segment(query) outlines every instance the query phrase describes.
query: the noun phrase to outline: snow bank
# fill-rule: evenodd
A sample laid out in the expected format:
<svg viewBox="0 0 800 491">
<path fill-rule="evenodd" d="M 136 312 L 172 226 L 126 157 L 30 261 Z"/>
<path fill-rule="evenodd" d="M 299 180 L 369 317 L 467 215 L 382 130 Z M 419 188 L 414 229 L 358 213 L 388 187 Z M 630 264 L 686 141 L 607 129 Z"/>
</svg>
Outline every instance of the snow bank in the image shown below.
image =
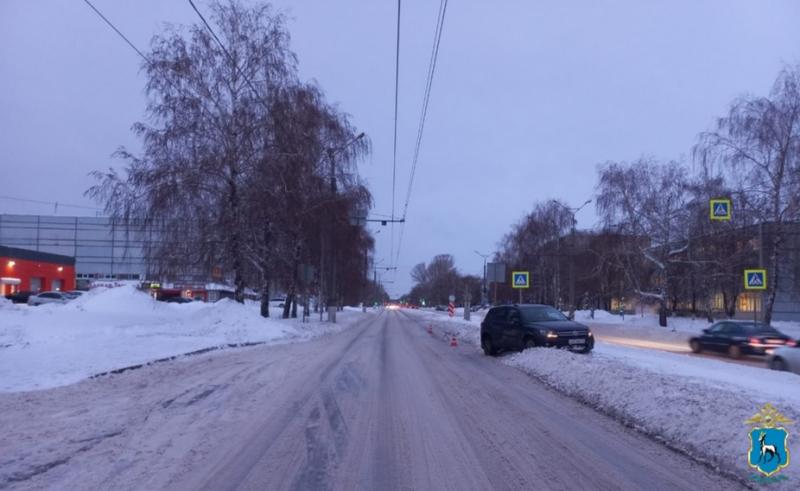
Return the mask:
<svg viewBox="0 0 800 491">
<path fill-rule="evenodd" d="M 52 304 L 37 307 L 1 304 L 0 313 L 0 393 L 41 389 L 74 383 L 94 374 L 207 348 L 231 344 L 288 342 L 306 339 L 342 329 L 363 316 L 356 312 L 340 312 L 337 325 L 321 323 L 314 316 L 309 323 L 302 323 L 301 319 L 278 319 L 281 309 L 271 309 L 272 318 L 266 320 L 260 316 L 258 302 L 252 302 L 242 305 L 230 300 L 223 300 L 212 304 L 200 302 L 177 304 L 159 302 L 130 286 L 96 289 L 64 305 Z"/>
<path fill-rule="evenodd" d="M 645 433 L 722 471 L 745 480 L 753 474 L 747 465 L 746 456 L 749 449 L 748 426 L 743 423 L 769 401 L 793 421 L 800 422 L 800 378 L 793 374 L 730 364 L 725 364 L 725 371 L 715 360 L 693 359 L 679 355 L 602 345 L 591 355 L 580 355 L 561 350 L 531 349 L 505 358 L 503 362 L 521 369 L 562 392 L 578 399 Z M 794 489 L 800 477 L 800 466 L 791 465 L 781 473 L 791 479 L 772 489 Z"/>
<path fill-rule="evenodd" d="M 107 288 L 101 287 L 90 290 L 74 300 L 63 306 L 58 306 L 65 310 L 77 310 L 90 312 L 135 313 L 142 311 L 155 310 L 168 305 L 164 303 L 156 301 L 149 295 L 137 289 L 130 284 L 115 288 Z"/>
<path fill-rule="evenodd" d="M 795 374 L 729 363 L 724 361 L 645 349 L 630 348 L 607 344 L 599 340 L 592 354 L 586 355 L 548 348 L 531 349 L 501 357 L 503 362 L 520 369 L 537 378 L 546 384 L 595 408 L 679 450 L 741 479 L 747 479 L 753 474 L 746 462 L 746 455 L 749 448 L 748 428 L 743 422 L 757 412 L 768 401 L 795 422 L 800 423 L 800 378 Z M 457 318 L 451 319 L 436 312 L 416 312 L 409 314 L 420 323 L 431 325 L 448 336 L 455 335 L 479 351 L 480 316 L 468 322 Z M 782 473 L 791 480 L 770 487 L 772 489 L 795 489 L 800 475 L 800 466 L 791 464 Z M 622 325 L 621 330 L 637 329 L 633 326 Z M 670 333 L 684 338 L 690 333 Z"/>
</svg>

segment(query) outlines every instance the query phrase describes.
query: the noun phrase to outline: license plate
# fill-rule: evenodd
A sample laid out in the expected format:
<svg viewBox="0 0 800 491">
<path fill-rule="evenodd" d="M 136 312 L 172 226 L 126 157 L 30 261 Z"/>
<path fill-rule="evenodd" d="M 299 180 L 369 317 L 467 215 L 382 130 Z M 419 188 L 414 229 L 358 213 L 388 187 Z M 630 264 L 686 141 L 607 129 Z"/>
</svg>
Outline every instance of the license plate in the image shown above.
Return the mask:
<svg viewBox="0 0 800 491">
<path fill-rule="evenodd" d="M 585 340 L 583 339 L 571 339 L 567 342 L 571 345 L 583 345 L 585 344 Z"/>
</svg>

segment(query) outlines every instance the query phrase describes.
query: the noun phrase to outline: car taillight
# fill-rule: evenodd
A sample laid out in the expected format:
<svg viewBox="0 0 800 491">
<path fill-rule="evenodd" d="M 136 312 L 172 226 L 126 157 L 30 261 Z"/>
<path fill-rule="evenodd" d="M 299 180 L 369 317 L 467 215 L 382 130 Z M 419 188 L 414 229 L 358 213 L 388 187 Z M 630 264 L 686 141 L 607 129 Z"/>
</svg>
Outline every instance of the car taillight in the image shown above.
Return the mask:
<svg viewBox="0 0 800 491">
<path fill-rule="evenodd" d="M 761 343 L 759 339 L 754 337 L 750 337 L 752 338 L 749 338 L 748 343 L 751 345 L 760 345 Z"/>
<path fill-rule="evenodd" d="M 786 344 L 786 346 L 794 347 L 798 346 L 798 341 L 794 340 L 787 340 L 785 344 Z"/>
</svg>

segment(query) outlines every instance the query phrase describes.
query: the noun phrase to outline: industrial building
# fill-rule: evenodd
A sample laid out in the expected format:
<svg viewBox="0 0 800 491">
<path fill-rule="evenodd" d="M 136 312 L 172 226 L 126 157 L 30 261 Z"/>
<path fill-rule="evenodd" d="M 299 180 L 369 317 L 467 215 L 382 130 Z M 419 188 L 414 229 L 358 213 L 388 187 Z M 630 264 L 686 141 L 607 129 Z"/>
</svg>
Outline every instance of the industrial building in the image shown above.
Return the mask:
<svg viewBox="0 0 800 491">
<path fill-rule="evenodd" d="M 0 297 L 23 291 L 39 292 L 44 291 L 67 291 L 75 289 L 75 261 L 73 257 L 10 247 L 0 246 Z"/>
<path fill-rule="evenodd" d="M 0 214 L 0 245 L 40 252 L 72 257 L 74 261 L 75 276 L 79 281 L 92 279 L 109 280 L 140 280 L 146 277 L 147 269 L 142 248 L 142 242 L 137 239 L 135 231 L 131 227 L 115 225 L 109 217 L 67 217 L 57 216 Z"/>
</svg>

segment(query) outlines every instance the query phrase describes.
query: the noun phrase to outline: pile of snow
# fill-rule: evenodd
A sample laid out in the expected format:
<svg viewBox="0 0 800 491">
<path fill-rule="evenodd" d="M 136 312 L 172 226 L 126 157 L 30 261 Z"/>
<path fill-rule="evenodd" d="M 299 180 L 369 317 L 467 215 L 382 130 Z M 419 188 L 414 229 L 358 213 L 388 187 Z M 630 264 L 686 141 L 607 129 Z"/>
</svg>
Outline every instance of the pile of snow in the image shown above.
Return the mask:
<svg viewBox="0 0 800 491">
<path fill-rule="evenodd" d="M 749 448 L 748 426 L 743 423 L 766 403 L 771 403 L 793 421 L 800 423 L 800 378 L 795 374 L 729 363 L 725 361 L 664 352 L 611 345 L 598 339 L 594 352 L 586 355 L 548 348 L 533 349 L 500 357 L 503 362 L 520 369 L 548 385 L 593 407 L 679 450 L 743 480 L 748 479 L 752 474 L 745 457 Z M 410 313 L 411 317 L 423 325 L 430 325 L 447 336 L 454 335 L 477 352 L 480 348 L 480 317 L 466 321 L 429 311 Z M 771 487 L 775 489 L 793 489 L 785 483 L 796 483 L 800 476 L 800 466 L 790 466 L 780 473 L 791 479 Z M 608 324 L 607 327 L 625 330 L 637 327 Z M 690 333 L 677 332 L 672 335 L 685 336 Z"/>
<path fill-rule="evenodd" d="M 300 319 L 279 319 L 282 309 L 271 309 L 271 319 L 260 317 L 258 302 L 248 302 L 243 305 L 227 299 L 214 303 L 197 302 L 182 304 L 158 302 L 145 293 L 128 285 L 115 288 L 97 288 L 66 304 L 49 304 L 36 307 L 1 304 L 0 313 L 0 393 L 40 389 L 74 383 L 92 375 L 211 347 L 226 346 L 232 344 L 291 342 L 341 330 L 363 317 L 354 311 L 339 313 L 337 324 L 320 323 L 317 316 L 305 323 Z"/>
<path fill-rule="evenodd" d="M 750 442 L 748 435 L 749 427 L 743 423 L 766 403 L 771 403 L 793 421 L 800 422 L 800 377 L 794 374 L 731 364 L 723 364 L 714 360 L 599 344 L 592 355 L 581 355 L 562 350 L 536 348 L 506 357 L 503 362 L 523 370 L 547 384 L 600 410 L 625 423 L 725 472 L 746 480 L 753 474 L 745 462 Z M 790 489 L 800 478 L 800 466 L 790 466 L 780 473 L 789 479 L 789 487 L 776 486 L 772 489 Z"/>
</svg>

